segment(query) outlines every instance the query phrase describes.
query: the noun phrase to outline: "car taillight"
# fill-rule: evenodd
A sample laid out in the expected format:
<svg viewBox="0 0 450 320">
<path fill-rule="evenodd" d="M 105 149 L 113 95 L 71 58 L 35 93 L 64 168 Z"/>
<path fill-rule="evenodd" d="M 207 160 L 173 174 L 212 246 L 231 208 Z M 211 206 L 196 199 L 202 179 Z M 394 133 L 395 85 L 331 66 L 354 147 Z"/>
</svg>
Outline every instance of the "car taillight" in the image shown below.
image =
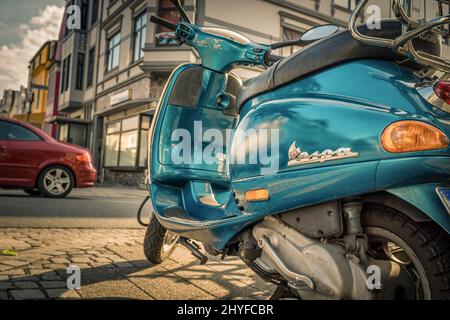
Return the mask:
<svg viewBox="0 0 450 320">
<path fill-rule="evenodd" d="M 443 101 L 448 104 L 450 104 L 450 82 L 442 81 L 438 81 L 434 86 L 434 91 L 437 96 Z"/>
<path fill-rule="evenodd" d="M 89 153 L 83 153 L 85 154 L 80 154 L 76 156 L 76 159 L 80 162 L 91 163 L 91 158 Z"/>
</svg>

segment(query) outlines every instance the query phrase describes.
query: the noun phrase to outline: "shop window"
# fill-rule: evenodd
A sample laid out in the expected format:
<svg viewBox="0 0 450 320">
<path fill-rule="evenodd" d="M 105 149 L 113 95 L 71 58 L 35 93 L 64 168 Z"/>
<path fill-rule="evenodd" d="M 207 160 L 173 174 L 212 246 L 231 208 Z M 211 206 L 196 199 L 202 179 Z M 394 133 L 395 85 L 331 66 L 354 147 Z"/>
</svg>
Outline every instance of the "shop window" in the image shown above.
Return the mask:
<svg viewBox="0 0 450 320">
<path fill-rule="evenodd" d="M 73 123 L 60 124 L 59 129 L 58 140 L 60 141 L 69 143 L 83 147 L 87 147 L 87 125 L 83 124 Z"/>
<path fill-rule="evenodd" d="M 147 116 L 146 116 L 142 118 L 140 136 L 139 160 L 139 166 L 141 167 L 145 167 L 147 166 L 149 145 L 148 144 L 149 136 L 149 132 L 151 124 L 151 118 Z"/>
<path fill-rule="evenodd" d="M 181 19 L 180 13 L 170 0 L 160 0 L 158 8 L 158 16 L 162 18 L 170 21 L 174 23 L 178 23 Z M 157 39 L 157 45 L 164 46 L 177 45 L 177 41 L 170 37 L 164 37 L 164 36 Z M 157 33 L 173 32 L 173 31 L 164 27 L 157 25 Z"/>
<path fill-rule="evenodd" d="M 78 124 L 70 124 L 69 139 L 69 143 L 71 143 L 80 146 L 86 147 L 87 129 L 86 125 Z"/>
<path fill-rule="evenodd" d="M 148 145 L 148 133 L 150 126 L 150 116 L 137 116 L 135 117 L 129 118 L 116 122 L 107 125 L 106 131 L 105 150 L 105 156 L 104 163 L 105 167 L 123 167 L 130 168 L 145 167 L 147 163 Z"/>
<path fill-rule="evenodd" d="M 144 49 L 146 39 L 147 29 L 147 12 L 144 12 L 135 18 L 134 23 L 134 31 L 133 54 L 133 61 L 136 61 L 142 58 L 143 58 L 144 54 L 143 47 Z"/>
<path fill-rule="evenodd" d="M 59 126 L 58 140 L 63 142 L 67 142 L 68 136 L 68 124 L 64 124 Z"/>
</svg>

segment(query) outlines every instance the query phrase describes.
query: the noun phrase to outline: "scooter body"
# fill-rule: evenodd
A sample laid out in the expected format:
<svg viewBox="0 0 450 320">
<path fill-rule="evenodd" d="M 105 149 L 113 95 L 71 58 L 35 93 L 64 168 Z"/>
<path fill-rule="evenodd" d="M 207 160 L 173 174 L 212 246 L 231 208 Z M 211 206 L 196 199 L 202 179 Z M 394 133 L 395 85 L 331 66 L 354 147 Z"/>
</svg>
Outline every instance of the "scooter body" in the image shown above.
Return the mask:
<svg viewBox="0 0 450 320">
<path fill-rule="evenodd" d="M 265 217 L 295 209 L 350 196 L 384 191 L 398 195 L 419 208 L 429 207 L 433 202 L 432 209 L 423 212 L 449 232 L 450 224 L 448 214 L 436 190 L 425 199 L 416 198 L 423 188 L 435 189 L 448 183 L 450 175 L 450 149 L 404 154 L 390 154 L 380 147 L 380 136 L 388 125 L 399 120 L 413 119 L 430 123 L 450 135 L 449 117 L 439 114 L 419 96 L 414 85 L 420 81 L 412 73 L 392 62 L 371 60 L 351 62 L 337 66 L 249 100 L 243 107 L 239 116 L 226 114 L 215 106 L 216 99 L 223 91 L 223 85 L 216 86 L 220 89 L 210 93 L 203 106 L 193 108 L 171 105 L 169 101 L 178 79 L 186 70 L 203 68 L 199 65 L 184 65 L 176 70 L 169 81 L 156 118 L 152 148 L 152 199 L 159 220 L 166 228 L 189 238 L 212 244 L 217 250 L 223 250 L 233 238 L 249 225 Z M 279 130 L 279 168 L 273 174 L 269 163 L 263 175 L 264 164 L 175 164 L 171 162 L 172 151 L 175 146 L 171 133 L 180 128 L 203 140 L 204 131 L 195 134 L 194 123 L 201 120 L 204 130 L 215 127 L 225 138 L 229 129 L 244 131 L 270 128 Z M 308 163 L 289 166 L 289 150 L 294 141 L 298 147 L 310 153 L 349 148 L 358 156 L 339 160 Z M 267 201 L 247 203 L 243 199 L 245 191 L 263 188 L 269 189 L 270 197 Z M 233 137 L 230 151 L 248 154 L 251 147 L 243 137 Z M 214 197 L 218 205 L 207 205 L 200 202 L 201 197 Z M 196 141 L 192 140 L 192 160 L 194 155 Z M 211 80 L 222 82 L 226 76 L 219 75 L 220 80 Z M 405 186 L 409 192 L 400 192 Z M 219 145 L 225 151 L 227 146 Z M 203 143 L 199 148 L 203 151 Z"/>
<path fill-rule="evenodd" d="M 231 70 L 242 65 L 270 65 L 266 58 L 271 52 L 270 46 L 255 44 L 230 30 L 200 27 L 185 21 L 173 27 L 176 37 L 196 49 L 202 58 L 202 64 L 184 64 L 174 70 L 166 85 L 152 126 L 149 163 L 151 181 L 150 192 L 157 219 L 164 228 L 183 237 L 201 242 L 213 252 L 226 254 L 233 245 L 239 244 L 239 256 L 253 269 L 272 281 L 280 274 L 289 287 L 301 292 L 304 285 L 315 294 L 306 293 L 302 298 L 366 298 L 370 296 L 365 287 L 366 276 L 362 266 L 368 266 L 371 262 L 390 270 L 391 265 L 366 257 L 364 236 L 359 221 L 363 203 L 378 204 L 406 213 L 409 219 L 418 223 L 430 221 L 440 226 L 447 237 L 450 232 L 450 149 L 447 138 L 450 134 L 450 115 L 431 104 L 420 92 L 424 82 L 416 72 L 394 61 L 374 59 L 354 59 L 327 67 L 271 89 L 259 92 L 244 100 L 238 99 L 246 85 Z M 412 152 L 388 152 L 382 143 L 383 135 L 389 127 L 403 121 L 419 122 L 437 129 L 444 138 L 444 147 Z M 345 241 L 345 246 L 339 246 L 340 237 Z M 408 276 L 404 272 L 395 282 Z M 156 21 L 166 26 L 171 27 L 166 21 Z"/>
</svg>

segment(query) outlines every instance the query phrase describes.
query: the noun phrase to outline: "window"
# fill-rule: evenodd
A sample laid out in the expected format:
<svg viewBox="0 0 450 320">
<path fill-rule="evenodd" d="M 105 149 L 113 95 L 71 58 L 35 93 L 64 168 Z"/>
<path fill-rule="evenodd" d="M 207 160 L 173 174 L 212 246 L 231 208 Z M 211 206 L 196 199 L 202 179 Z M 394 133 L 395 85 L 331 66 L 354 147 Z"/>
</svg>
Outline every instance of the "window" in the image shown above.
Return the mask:
<svg viewBox="0 0 450 320">
<path fill-rule="evenodd" d="M 5 122 L 0 122 L 0 135 L 2 135 L 6 140 L 15 141 L 42 141 L 42 139 L 36 134 L 30 130 L 22 126 L 11 123 Z"/>
<path fill-rule="evenodd" d="M 147 27 L 147 15 L 146 11 L 135 18 L 134 25 L 134 31 L 133 54 L 133 61 L 136 61 L 142 58 L 143 58 L 144 54 L 143 50 L 145 43 L 146 39 Z"/>
<path fill-rule="evenodd" d="M 54 60 L 55 58 L 56 48 L 56 44 L 57 46 L 56 42 L 51 42 L 48 49 L 48 60 Z"/>
<path fill-rule="evenodd" d="M 74 144 L 83 147 L 87 147 L 87 127 L 85 124 L 71 123 L 66 123 L 59 126 L 58 140 L 64 142 Z"/>
<path fill-rule="evenodd" d="M 88 59 L 87 79 L 87 88 L 91 87 L 93 84 L 94 69 L 95 57 L 95 47 L 89 50 Z"/>
<path fill-rule="evenodd" d="M 144 116 L 143 118 L 142 116 L 140 135 L 139 160 L 139 167 L 146 167 L 147 165 L 149 149 L 148 148 L 149 136 L 149 132 L 151 125 L 151 118 L 147 116 Z"/>
<path fill-rule="evenodd" d="M 107 56 L 107 62 L 106 71 L 108 72 L 118 67 L 119 66 L 120 52 L 120 48 L 121 36 L 120 32 L 115 34 L 115 35 L 108 39 Z"/>
<path fill-rule="evenodd" d="M 48 84 L 48 91 L 46 103 L 47 104 L 46 113 L 47 114 L 51 114 L 49 113 L 53 110 L 47 106 L 53 102 L 54 96 L 55 78 L 55 72 L 51 72 L 49 73 Z"/>
<path fill-rule="evenodd" d="M 170 0 L 159 0 L 158 14 L 157 15 L 162 18 L 170 21 L 174 23 L 178 23 L 181 19 L 179 12 Z M 157 44 L 162 46 L 171 45 L 175 45 L 177 44 L 176 40 L 171 38 L 165 37 L 161 37 L 157 40 Z M 157 24 L 157 33 L 171 32 L 173 31 L 163 27 Z"/>
<path fill-rule="evenodd" d="M 82 0 L 81 7 L 81 30 L 87 30 L 88 16 L 88 5 L 87 0 Z"/>
<path fill-rule="evenodd" d="M 71 57 L 70 55 L 65 59 L 63 61 L 63 68 L 61 80 L 61 93 L 62 93 L 68 90 L 69 86 L 70 74 L 70 69 Z"/>
<path fill-rule="evenodd" d="M 95 24 L 98 20 L 99 10 L 99 0 L 93 0 L 92 3 L 91 21 L 91 25 Z"/>
<path fill-rule="evenodd" d="M 283 37 L 282 35 L 283 41 L 297 40 L 300 39 L 301 33 L 301 32 L 296 30 L 284 27 L 283 28 Z M 286 55 L 290 55 L 292 54 L 300 48 L 297 46 L 291 46 L 289 47 L 283 48 L 283 54 Z"/>
<path fill-rule="evenodd" d="M 76 85 L 76 89 L 78 90 L 82 90 L 83 88 L 83 84 L 84 66 L 84 59 L 85 55 L 83 53 L 79 53 L 78 55 L 77 68 Z"/>
<path fill-rule="evenodd" d="M 134 116 L 136 117 L 129 118 L 109 124 L 106 129 L 105 156 L 104 162 L 106 167 L 144 167 L 146 166 L 148 150 L 148 134 L 151 120 L 149 116 Z"/>
<path fill-rule="evenodd" d="M 41 90 L 37 89 L 38 90 L 34 91 L 38 93 L 34 95 L 33 98 L 36 97 L 35 101 L 34 99 L 35 107 L 35 111 L 38 111 L 40 106 L 40 102 L 41 94 L 40 96 Z"/>
<path fill-rule="evenodd" d="M 334 0 L 334 5 L 338 6 L 342 8 L 347 9 L 352 11 L 356 9 L 356 2 L 358 1 L 352 0 Z"/>
</svg>

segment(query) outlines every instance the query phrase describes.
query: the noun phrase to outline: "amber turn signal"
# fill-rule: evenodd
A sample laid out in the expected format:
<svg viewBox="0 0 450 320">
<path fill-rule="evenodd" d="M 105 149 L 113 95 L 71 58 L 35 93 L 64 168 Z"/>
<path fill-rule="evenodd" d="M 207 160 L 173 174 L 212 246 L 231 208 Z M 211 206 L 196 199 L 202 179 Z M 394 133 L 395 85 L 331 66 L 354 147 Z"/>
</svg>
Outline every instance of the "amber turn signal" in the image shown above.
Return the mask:
<svg viewBox="0 0 450 320">
<path fill-rule="evenodd" d="M 245 200 L 248 202 L 265 201 L 269 200 L 269 191 L 266 189 L 258 189 L 256 190 L 252 190 L 245 192 Z"/>
<path fill-rule="evenodd" d="M 431 125 L 418 121 L 401 121 L 392 124 L 385 129 L 381 138 L 381 144 L 384 149 L 385 150 L 392 153 L 401 153 L 423 151 L 429 150 L 444 149 L 449 146 L 449 139 L 443 132 Z"/>
</svg>

